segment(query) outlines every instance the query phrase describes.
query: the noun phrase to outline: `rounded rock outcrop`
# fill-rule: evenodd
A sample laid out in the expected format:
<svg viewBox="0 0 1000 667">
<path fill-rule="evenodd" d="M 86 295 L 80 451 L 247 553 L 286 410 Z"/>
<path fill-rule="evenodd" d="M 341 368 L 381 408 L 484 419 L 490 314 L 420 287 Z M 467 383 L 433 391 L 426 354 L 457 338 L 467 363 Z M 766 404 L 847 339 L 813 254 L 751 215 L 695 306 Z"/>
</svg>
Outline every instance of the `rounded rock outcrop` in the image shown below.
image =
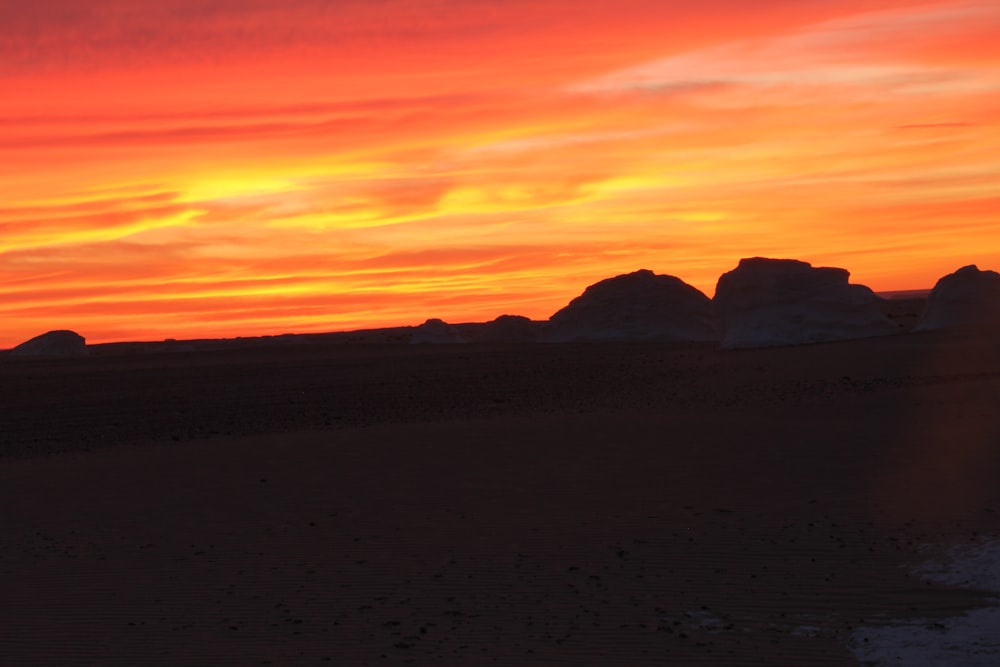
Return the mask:
<svg viewBox="0 0 1000 667">
<path fill-rule="evenodd" d="M 85 338 L 75 332 L 68 330 L 57 330 L 42 334 L 22 343 L 11 350 L 8 354 L 13 357 L 41 357 L 78 358 L 88 356 L 88 351 Z"/>
<path fill-rule="evenodd" d="M 711 300 L 697 289 L 674 276 L 656 274 L 648 270 L 638 271 L 606 279 L 587 287 L 583 293 L 551 317 L 542 334 L 542 340 L 548 342 L 652 341 L 675 342 L 705 342 L 718 340 Z"/>
<path fill-rule="evenodd" d="M 722 347 L 729 349 L 795 345 L 879 336 L 899 333 L 899 328 L 882 312 L 877 295 L 868 287 L 849 283 L 849 272 L 842 268 L 812 267 L 810 263 L 788 259 L 757 258 L 741 259 L 738 267 L 719 278 L 714 301 L 722 332 Z"/>
<path fill-rule="evenodd" d="M 460 335 L 456 328 L 440 319 L 434 318 L 427 320 L 413 330 L 410 339 L 410 344 L 446 344 L 461 343 L 465 342 Z"/>
<path fill-rule="evenodd" d="M 989 326 L 1000 326 L 1000 273 L 989 270 L 981 270 L 975 265 L 969 265 L 941 278 L 930 293 L 924 312 L 913 331 L 926 331 L 944 329 Z"/>
<path fill-rule="evenodd" d="M 526 317 L 505 314 L 483 325 L 479 338 L 479 342 L 496 343 L 517 343 L 534 342 L 539 338 L 536 323 Z"/>
</svg>

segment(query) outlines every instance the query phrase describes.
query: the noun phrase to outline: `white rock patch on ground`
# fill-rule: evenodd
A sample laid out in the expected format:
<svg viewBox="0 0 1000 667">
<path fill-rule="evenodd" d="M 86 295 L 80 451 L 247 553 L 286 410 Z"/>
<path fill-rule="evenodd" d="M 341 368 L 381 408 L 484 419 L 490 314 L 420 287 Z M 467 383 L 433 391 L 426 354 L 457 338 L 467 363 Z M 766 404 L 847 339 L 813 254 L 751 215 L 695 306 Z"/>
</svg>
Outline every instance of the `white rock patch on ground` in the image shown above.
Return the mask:
<svg viewBox="0 0 1000 667">
<path fill-rule="evenodd" d="M 902 621 L 895 625 L 858 628 L 851 636 L 851 649 L 862 664 L 875 666 L 904 665 L 911 667 L 995 667 L 1000 664 L 1000 606 L 970 610 L 963 616 L 944 619 Z M 958 547 L 951 549 L 948 560 L 927 562 L 918 570 L 921 576 L 933 582 L 996 591 L 1000 594 L 1000 540 L 981 544 Z"/>
</svg>

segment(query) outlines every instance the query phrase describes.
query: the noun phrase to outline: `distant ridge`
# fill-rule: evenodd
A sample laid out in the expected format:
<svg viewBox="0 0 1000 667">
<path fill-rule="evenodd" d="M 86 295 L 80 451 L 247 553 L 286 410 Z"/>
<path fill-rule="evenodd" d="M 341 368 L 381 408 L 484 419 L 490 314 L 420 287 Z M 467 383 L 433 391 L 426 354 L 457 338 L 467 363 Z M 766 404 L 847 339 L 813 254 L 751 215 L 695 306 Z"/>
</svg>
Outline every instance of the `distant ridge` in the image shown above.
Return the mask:
<svg viewBox="0 0 1000 667">
<path fill-rule="evenodd" d="M 929 289 L 903 290 L 876 292 L 876 295 L 884 299 L 914 299 L 927 298 L 932 290 L 928 288 Z"/>
<path fill-rule="evenodd" d="M 38 341 L 28 341 L 17 348 L 0 349 L 0 360 L 37 356 L 109 356 L 164 353 L 195 353 L 237 349 L 283 347 L 289 345 L 330 344 L 372 345 L 429 342 L 509 344 L 513 343 L 595 341 L 719 342 L 719 327 L 725 323 L 724 308 L 718 294 L 713 300 L 679 278 L 644 269 L 598 281 L 547 320 L 534 320 L 518 315 L 503 315 L 490 322 L 447 323 L 433 319 L 421 324 L 350 330 L 209 338 L 121 341 L 86 344 L 81 337 L 70 346 L 75 351 L 62 350 L 40 354 L 29 354 Z M 849 274 L 845 269 L 817 268 L 799 260 L 758 258 L 740 259 L 740 267 L 780 266 L 786 272 L 796 267 L 805 271 L 801 276 L 820 274 L 851 289 L 859 299 L 863 291 L 876 298 L 878 314 L 870 313 L 873 320 L 894 325 L 882 331 L 865 331 L 864 336 L 914 331 L 933 289 L 873 291 L 863 286 L 846 283 Z M 822 289 L 812 295 L 810 288 L 774 311 L 776 294 L 765 295 L 766 308 L 755 307 L 761 326 L 773 328 L 791 320 L 801 320 L 808 312 L 815 316 L 819 302 L 830 312 L 820 317 L 824 327 L 858 329 L 858 321 L 851 322 L 844 302 L 830 308 L 836 301 Z M 846 333 L 799 332 L 783 340 L 767 337 L 766 345 L 795 345 L 841 339 Z M 795 279 L 785 286 L 792 291 L 778 301 L 806 287 Z M 59 331 L 45 334 L 46 339 L 73 332 Z M 847 337 L 863 337 L 857 330 Z M 731 340 L 722 347 L 734 347 Z"/>
</svg>

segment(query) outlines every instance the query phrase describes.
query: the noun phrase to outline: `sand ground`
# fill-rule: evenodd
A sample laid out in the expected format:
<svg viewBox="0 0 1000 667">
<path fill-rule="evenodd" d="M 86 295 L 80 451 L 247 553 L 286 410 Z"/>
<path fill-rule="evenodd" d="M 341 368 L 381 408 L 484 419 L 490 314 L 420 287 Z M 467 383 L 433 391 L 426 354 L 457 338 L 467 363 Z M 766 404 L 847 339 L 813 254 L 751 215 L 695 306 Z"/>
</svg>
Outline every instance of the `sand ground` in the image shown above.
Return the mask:
<svg viewBox="0 0 1000 667">
<path fill-rule="evenodd" d="M 913 334 L 901 337 L 782 349 L 726 352 L 700 346 L 638 345 L 479 346 L 313 345 L 0 364 L 0 582 L 4 624 L 0 639 L 0 665 L 116 665 L 299 664 L 534 665 L 857 665 L 845 644 L 853 629 L 903 617 L 940 618 L 988 603 L 990 594 L 922 581 L 908 567 L 927 556 L 925 544 L 950 545 L 1000 535 L 1000 337 Z"/>
</svg>

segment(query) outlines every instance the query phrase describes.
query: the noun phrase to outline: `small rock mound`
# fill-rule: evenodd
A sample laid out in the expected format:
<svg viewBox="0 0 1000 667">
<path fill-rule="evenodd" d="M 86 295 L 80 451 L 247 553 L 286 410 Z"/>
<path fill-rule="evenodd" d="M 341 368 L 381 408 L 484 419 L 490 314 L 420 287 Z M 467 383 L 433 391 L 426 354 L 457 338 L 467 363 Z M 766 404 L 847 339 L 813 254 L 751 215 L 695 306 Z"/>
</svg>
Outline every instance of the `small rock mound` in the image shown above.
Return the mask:
<svg viewBox="0 0 1000 667">
<path fill-rule="evenodd" d="M 86 357 L 88 353 L 85 338 L 75 332 L 67 330 L 57 330 L 48 332 L 33 338 L 17 346 L 10 351 L 10 356 L 19 357 L 49 357 L 72 358 Z"/>
<path fill-rule="evenodd" d="M 722 347 L 730 349 L 794 345 L 896 334 L 900 329 L 882 311 L 878 296 L 866 286 L 848 283 L 849 272 L 840 268 L 823 267 L 815 268 L 806 262 L 784 259 L 751 258 L 741 260 L 737 268 L 720 276 L 714 300 L 722 329 Z"/>
<path fill-rule="evenodd" d="M 483 325 L 478 341 L 493 343 L 508 343 L 533 342 L 538 339 L 538 330 L 536 324 L 526 317 L 511 315 L 502 315 L 494 320 Z"/>
<path fill-rule="evenodd" d="M 414 329 L 410 339 L 410 344 L 449 344 L 465 342 L 457 330 L 451 325 L 437 318 L 429 319 L 419 326 Z"/>
<path fill-rule="evenodd" d="M 548 342 L 599 341 L 717 341 L 718 337 L 711 300 L 703 293 L 674 276 L 655 274 L 647 269 L 603 280 L 588 287 L 582 294 L 552 316 L 541 339 Z"/>
<path fill-rule="evenodd" d="M 969 265 L 941 278 L 930 293 L 924 313 L 914 331 L 925 331 L 952 328 L 974 327 L 988 325 L 1000 325 L 1000 273 L 988 270 L 979 270 L 976 265 Z"/>
</svg>

